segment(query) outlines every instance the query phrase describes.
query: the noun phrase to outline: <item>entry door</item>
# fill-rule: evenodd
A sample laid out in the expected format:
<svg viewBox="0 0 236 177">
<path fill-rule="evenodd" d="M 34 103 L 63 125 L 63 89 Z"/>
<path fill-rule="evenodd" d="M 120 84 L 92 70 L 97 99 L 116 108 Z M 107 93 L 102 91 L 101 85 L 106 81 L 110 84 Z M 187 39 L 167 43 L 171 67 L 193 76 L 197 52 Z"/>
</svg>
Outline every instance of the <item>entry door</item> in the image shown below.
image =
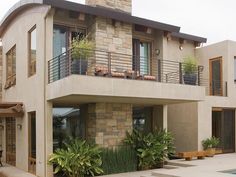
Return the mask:
<svg viewBox="0 0 236 177">
<path fill-rule="evenodd" d="M 228 110 L 224 109 L 226 110 L 218 111 L 213 111 L 212 114 L 212 136 L 214 136 L 220 139 L 219 149 L 220 148 L 221 148 L 225 154 L 226 153 L 235 152 L 235 111 L 230 109 Z"/>
<path fill-rule="evenodd" d="M 6 118 L 6 163 L 10 165 L 15 166 L 16 164 L 16 125 L 15 118 Z"/>
<path fill-rule="evenodd" d="M 210 68 L 210 95 L 222 96 L 223 94 L 223 90 L 222 86 L 223 88 L 222 79 L 222 58 L 218 58 L 214 59 L 211 59 L 209 64 Z"/>
</svg>

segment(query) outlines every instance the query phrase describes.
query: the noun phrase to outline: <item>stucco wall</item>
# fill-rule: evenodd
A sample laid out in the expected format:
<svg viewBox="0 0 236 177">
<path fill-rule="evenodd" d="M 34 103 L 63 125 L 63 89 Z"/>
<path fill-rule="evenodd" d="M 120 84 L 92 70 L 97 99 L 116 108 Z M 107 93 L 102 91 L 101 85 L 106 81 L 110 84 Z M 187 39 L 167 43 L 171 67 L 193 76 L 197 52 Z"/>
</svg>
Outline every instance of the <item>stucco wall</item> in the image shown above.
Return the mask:
<svg viewBox="0 0 236 177">
<path fill-rule="evenodd" d="M 44 94 L 45 76 L 45 41 L 45 22 L 44 18 L 48 12 L 49 6 L 40 6 L 36 7 L 33 7 L 27 10 L 22 14 L 18 15 L 14 20 L 9 26 L 2 38 L 3 48 L 3 85 L 6 80 L 6 54 L 15 44 L 16 46 L 16 85 L 6 90 L 3 90 L 2 96 L 4 101 L 15 102 L 23 102 L 24 104 L 25 114 L 23 118 L 17 118 L 16 124 L 22 124 L 22 129 L 16 129 L 16 166 L 26 171 L 28 170 L 28 117 L 27 113 L 32 111 L 36 111 L 36 127 L 37 136 L 36 134 L 37 160 L 37 175 L 41 177 L 45 177 L 45 168 L 46 164 L 45 155 L 45 124 L 44 120 L 45 116 L 44 108 L 45 104 Z M 36 24 L 37 34 L 37 59 L 36 63 L 37 73 L 31 77 L 28 77 L 28 31 Z M 4 151 L 5 153 L 5 146 Z"/>
<path fill-rule="evenodd" d="M 192 151 L 197 150 L 198 142 L 198 103 L 188 103 L 184 104 L 180 104 L 168 105 L 168 131 L 170 131 L 173 135 L 175 140 L 174 142 L 176 147 L 176 151 L 178 152 L 187 151 Z"/>
<path fill-rule="evenodd" d="M 168 41 L 166 37 L 164 37 L 163 48 L 163 58 L 164 60 L 168 60 L 180 62 L 184 59 L 182 58 L 184 58 L 188 56 L 195 56 L 195 46 L 193 41 L 184 40 L 184 44 L 182 44 L 183 48 L 181 51 L 179 47 L 180 46 L 179 39 L 173 37 L 169 40 Z"/>
</svg>

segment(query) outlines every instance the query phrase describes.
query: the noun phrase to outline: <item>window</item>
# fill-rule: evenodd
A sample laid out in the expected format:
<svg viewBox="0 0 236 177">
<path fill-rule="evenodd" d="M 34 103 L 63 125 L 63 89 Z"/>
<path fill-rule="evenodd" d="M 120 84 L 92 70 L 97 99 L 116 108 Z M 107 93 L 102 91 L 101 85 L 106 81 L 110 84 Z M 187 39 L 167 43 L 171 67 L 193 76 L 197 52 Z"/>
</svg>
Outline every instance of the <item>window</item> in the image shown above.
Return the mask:
<svg viewBox="0 0 236 177">
<path fill-rule="evenodd" d="M 29 120 L 28 124 L 29 136 L 29 144 L 28 142 L 29 148 L 29 150 L 28 165 L 29 163 L 28 167 L 28 171 L 31 173 L 36 174 L 36 112 L 32 112 L 28 113 Z"/>
<path fill-rule="evenodd" d="M 29 32 L 28 34 L 29 38 L 29 76 L 31 76 L 35 74 L 36 72 L 36 26 L 34 26 Z"/>
<path fill-rule="evenodd" d="M 16 84 L 16 46 L 15 46 L 7 52 L 6 57 L 6 80 L 5 89 L 9 88 L 14 85 Z"/>
<path fill-rule="evenodd" d="M 86 133 L 85 124 L 85 115 L 86 109 L 83 107 L 54 107 L 53 110 L 53 149 L 56 150 L 57 148 L 61 148 L 63 147 L 63 143 L 70 137 L 76 138 L 77 137 L 84 139 L 85 139 L 85 131 Z"/>
<path fill-rule="evenodd" d="M 234 80 L 236 83 L 236 55 L 234 58 Z"/>
<path fill-rule="evenodd" d="M 151 70 L 150 72 L 151 66 L 151 60 L 150 56 L 151 52 L 151 43 L 147 42 L 141 41 L 138 39 L 133 39 L 133 70 L 137 71 L 142 75 L 147 75 L 151 74 Z"/>
</svg>

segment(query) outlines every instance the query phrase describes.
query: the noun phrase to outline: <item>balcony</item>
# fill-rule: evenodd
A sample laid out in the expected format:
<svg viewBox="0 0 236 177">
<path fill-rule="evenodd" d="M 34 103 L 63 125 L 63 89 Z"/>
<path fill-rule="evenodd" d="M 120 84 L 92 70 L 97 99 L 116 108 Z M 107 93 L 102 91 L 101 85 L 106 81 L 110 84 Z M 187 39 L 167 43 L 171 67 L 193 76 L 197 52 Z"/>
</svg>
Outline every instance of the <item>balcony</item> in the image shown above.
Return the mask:
<svg viewBox="0 0 236 177">
<path fill-rule="evenodd" d="M 198 66 L 198 70 L 195 74 L 196 78 L 191 77 L 184 80 L 183 67 L 184 69 L 184 64 L 180 62 L 171 61 L 165 60 L 161 60 L 154 57 L 147 58 L 139 56 L 135 56 L 117 53 L 113 53 L 104 51 L 95 50 L 91 52 L 89 57 L 81 58 L 73 58 L 72 55 L 73 52 L 72 49 L 54 58 L 48 62 L 48 82 L 51 83 L 69 76 L 74 74 L 81 75 L 107 77 L 126 79 L 137 80 L 144 80 L 160 82 L 166 83 L 183 84 L 196 85 L 201 86 L 201 77 L 203 69 L 203 66 Z"/>
<path fill-rule="evenodd" d="M 157 103 L 156 99 L 162 102 L 168 102 L 196 101 L 203 100 L 205 95 L 205 88 L 201 86 L 202 77 L 201 79 L 203 67 L 199 65 L 195 77 L 185 78 L 183 72 L 184 64 L 179 62 L 158 59 L 154 57 L 148 59 L 143 57 L 103 51 L 97 50 L 91 51 L 91 56 L 84 58 L 74 58 L 72 49 L 54 58 L 48 62 L 48 100 L 57 99 L 64 102 L 67 95 L 70 101 L 75 99 L 74 95 L 80 96 L 80 100 L 104 101 L 104 97 L 115 99 L 116 98 L 123 102 L 130 101 L 136 102 L 143 101 L 139 99 L 146 99 L 148 104 Z M 90 100 L 91 96 L 97 100 Z"/>
</svg>

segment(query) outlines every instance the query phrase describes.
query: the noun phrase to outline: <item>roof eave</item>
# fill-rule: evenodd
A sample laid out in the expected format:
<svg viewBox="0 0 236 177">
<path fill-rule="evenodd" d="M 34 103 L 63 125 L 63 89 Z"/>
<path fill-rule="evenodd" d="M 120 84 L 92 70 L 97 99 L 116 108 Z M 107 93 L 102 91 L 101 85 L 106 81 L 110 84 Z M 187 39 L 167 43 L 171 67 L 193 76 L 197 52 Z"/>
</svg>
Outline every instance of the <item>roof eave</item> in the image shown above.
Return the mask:
<svg viewBox="0 0 236 177">
<path fill-rule="evenodd" d="M 177 32 L 173 32 L 170 34 L 174 37 L 175 37 L 188 40 L 200 43 L 205 43 L 207 42 L 207 38 L 196 36 L 184 33 Z"/>
</svg>

